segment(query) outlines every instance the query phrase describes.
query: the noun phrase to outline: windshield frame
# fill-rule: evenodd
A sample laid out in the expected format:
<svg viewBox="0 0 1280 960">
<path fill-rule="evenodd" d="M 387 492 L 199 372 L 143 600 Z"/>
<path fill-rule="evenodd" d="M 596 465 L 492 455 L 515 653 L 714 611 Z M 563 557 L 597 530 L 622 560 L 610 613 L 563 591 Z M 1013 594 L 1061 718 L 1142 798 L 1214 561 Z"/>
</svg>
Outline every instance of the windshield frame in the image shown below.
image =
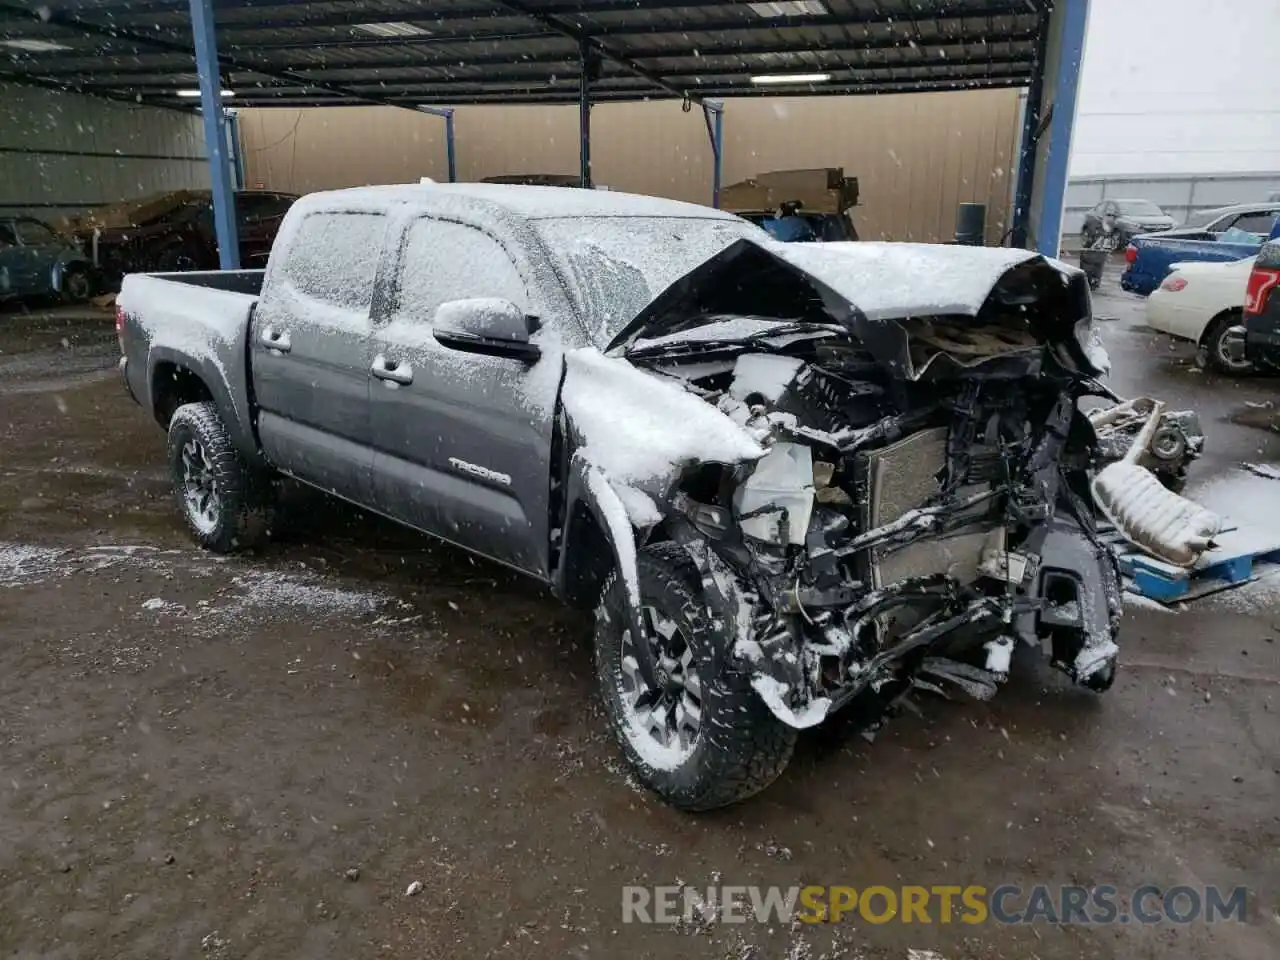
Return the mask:
<svg viewBox="0 0 1280 960">
<path fill-rule="evenodd" d="M 579 318 L 579 325 L 587 340 L 602 349 L 655 299 L 694 270 L 737 242 L 747 238 L 765 244 L 770 239 L 764 230 L 742 218 L 717 211 L 708 211 L 708 216 L 676 216 L 659 214 L 635 216 L 570 216 L 537 218 L 530 222 Z M 595 294 L 582 283 L 583 274 L 574 261 L 574 249 L 556 229 L 546 229 L 552 225 L 581 225 L 584 232 L 589 228 L 586 224 L 601 225 L 606 223 L 616 226 L 619 245 L 625 247 L 627 237 L 643 229 L 639 224 L 678 225 L 707 225 L 725 228 L 724 243 L 708 250 L 703 257 L 682 262 L 678 271 L 671 271 L 670 277 L 653 277 L 641 270 L 639 264 L 615 257 L 612 251 L 597 247 L 604 258 L 596 265 L 603 266 L 611 260 L 634 269 L 648 290 L 648 299 L 616 317 L 601 320 Z"/>
</svg>

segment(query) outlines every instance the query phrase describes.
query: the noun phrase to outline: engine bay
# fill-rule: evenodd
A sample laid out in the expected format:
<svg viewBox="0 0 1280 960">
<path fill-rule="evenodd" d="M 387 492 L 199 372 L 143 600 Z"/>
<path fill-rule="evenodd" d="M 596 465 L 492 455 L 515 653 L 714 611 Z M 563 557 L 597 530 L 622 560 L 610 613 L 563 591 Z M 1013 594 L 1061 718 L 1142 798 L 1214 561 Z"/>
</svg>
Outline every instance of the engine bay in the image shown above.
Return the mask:
<svg viewBox="0 0 1280 960">
<path fill-rule="evenodd" d="M 905 321 L 913 369 L 945 373 L 911 379 L 895 376 L 856 340 L 824 327 L 753 318 L 758 332 L 745 340 L 716 336 L 720 325 L 741 329 L 744 318 L 709 318 L 699 338 L 635 345 L 626 358 L 655 375 L 672 379 L 723 413 L 765 448 L 765 457 L 744 465 L 697 464 L 680 476 L 668 498 L 674 515 L 666 526 L 694 557 L 734 662 L 752 672 L 752 684 L 779 718 L 802 728 L 860 697 L 884 709 L 913 687 L 956 688 L 986 698 L 1006 676 L 1016 641 L 1042 645 L 1053 662 L 1079 682 L 1100 687 L 1110 683 L 1119 600 L 1118 572 L 1109 551 L 1095 536 L 1083 478 L 1095 451 L 1076 410 L 1078 376 L 1054 374 L 1046 345 L 1021 322 L 962 323 L 936 318 Z"/>
</svg>

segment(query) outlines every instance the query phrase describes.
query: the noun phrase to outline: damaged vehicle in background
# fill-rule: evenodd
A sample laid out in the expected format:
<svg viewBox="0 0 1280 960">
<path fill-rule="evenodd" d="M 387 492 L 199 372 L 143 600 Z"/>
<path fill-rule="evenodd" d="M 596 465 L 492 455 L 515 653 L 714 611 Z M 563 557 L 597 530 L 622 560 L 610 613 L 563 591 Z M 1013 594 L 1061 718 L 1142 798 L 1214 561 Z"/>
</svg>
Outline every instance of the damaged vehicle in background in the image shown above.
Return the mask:
<svg viewBox="0 0 1280 960">
<path fill-rule="evenodd" d="M 728 185 L 721 190 L 718 206 L 760 227 L 774 239 L 784 242 L 824 242 L 857 241 L 859 237 L 852 218 L 852 210 L 859 205 L 859 183 L 857 177 L 845 177 L 843 168 L 815 168 L 771 171 Z"/>
<path fill-rule="evenodd" d="M 1015 644 L 1033 644 L 1075 682 L 1102 692 L 1114 681 L 1121 604 L 1117 562 L 1096 532 L 1088 482 L 1101 452 L 1080 398 L 1108 396 L 1083 273 L 1022 250 L 900 244 L 778 244 L 746 222 L 713 209 L 625 194 L 516 186 L 452 184 L 370 188 L 309 196 L 290 211 L 266 271 L 127 278 L 118 309 L 129 392 L 169 431 L 169 458 L 178 504 L 198 541 L 217 551 L 251 546 L 268 530 L 273 473 L 284 473 L 543 580 L 565 601 L 596 612 L 595 659 L 603 702 L 622 748 L 643 782 L 676 807 L 701 811 L 740 801 L 771 783 L 787 765 L 798 731 L 852 706 L 874 719 L 916 689 L 956 689 L 987 698 L 1008 675 Z"/>
<path fill-rule="evenodd" d="M 212 194 L 207 190 L 182 190 L 156 194 L 89 211 L 81 216 L 61 220 L 57 227 L 76 242 L 92 262 L 96 289 L 117 290 L 122 277 L 129 272 L 217 269 L 219 261 L 213 219 Z M 233 195 L 241 264 L 250 267 L 263 267 L 284 216 L 297 197 L 291 194 L 256 190 L 237 190 Z"/>
</svg>

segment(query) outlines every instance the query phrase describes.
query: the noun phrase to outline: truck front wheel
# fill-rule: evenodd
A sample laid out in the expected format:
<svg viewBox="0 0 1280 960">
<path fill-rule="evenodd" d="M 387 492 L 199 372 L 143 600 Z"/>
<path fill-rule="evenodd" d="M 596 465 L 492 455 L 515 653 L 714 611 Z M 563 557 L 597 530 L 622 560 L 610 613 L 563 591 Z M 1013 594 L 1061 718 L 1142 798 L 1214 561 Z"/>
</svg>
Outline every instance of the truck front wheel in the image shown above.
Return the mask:
<svg viewBox="0 0 1280 960">
<path fill-rule="evenodd" d="M 604 705 L 624 754 L 643 783 L 675 807 L 692 811 L 710 810 L 740 801 L 765 788 L 783 772 L 792 754 L 797 732 L 777 720 L 750 686 L 749 677 L 727 662 L 718 674 L 713 671 L 711 645 L 717 641 L 695 565 L 680 545 L 662 542 L 639 551 L 636 563 L 645 637 L 633 638 L 625 611 L 625 590 L 615 571 L 606 581 L 596 616 L 595 661 Z M 644 656 L 652 663 L 652 670 L 640 669 Z"/>
<path fill-rule="evenodd" d="M 169 425 L 167 447 L 169 465 L 175 493 L 184 518 L 197 541 L 204 547 L 217 553 L 228 553 L 253 547 L 266 539 L 271 516 L 271 486 L 269 478 L 247 466 L 232 442 L 229 434 L 213 402 L 183 404 L 175 411 Z"/>
</svg>

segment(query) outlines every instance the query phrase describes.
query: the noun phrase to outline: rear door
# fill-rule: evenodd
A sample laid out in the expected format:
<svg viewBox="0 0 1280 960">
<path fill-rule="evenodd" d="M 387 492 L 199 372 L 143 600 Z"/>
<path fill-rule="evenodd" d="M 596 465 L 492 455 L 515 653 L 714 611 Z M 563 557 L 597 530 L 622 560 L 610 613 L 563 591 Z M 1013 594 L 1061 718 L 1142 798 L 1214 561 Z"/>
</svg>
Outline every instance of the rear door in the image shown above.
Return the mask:
<svg viewBox="0 0 1280 960">
<path fill-rule="evenodd" d="M 533 273 L 524 253 L 479 227 L 448 220 L 421 217 L 408 223 L 386 315 L 380 318 L 373 335 L 374 375 L 370 399 L 375 456 L 373 476 L 377 509 L 396 519 L 521 570 L 546 577 L 548 555 L 550 457 L 555 405 L 563 362 L 558 320 L 564 320 L 567 302 L 529 281 Z M 546 324 L 533 338 L 544 350 L 537 363 L 457 351 L 441 345 L 431 334 L 435 311 L 443 302 L 478 297 L 506 298 Z"/>
<path fill-rule="evenodd" d="M 378 212 L 317 211 L 306 216 L 277 261 L 273 258 L 250 331 L 252 381 L 259 410 L 259 433 L 267 458 L 282 471 L 354 502 L 370 505 L 372 453 L 370 445 L 369 392 L 370 311 L 387 218 Z"/>
</svg>

